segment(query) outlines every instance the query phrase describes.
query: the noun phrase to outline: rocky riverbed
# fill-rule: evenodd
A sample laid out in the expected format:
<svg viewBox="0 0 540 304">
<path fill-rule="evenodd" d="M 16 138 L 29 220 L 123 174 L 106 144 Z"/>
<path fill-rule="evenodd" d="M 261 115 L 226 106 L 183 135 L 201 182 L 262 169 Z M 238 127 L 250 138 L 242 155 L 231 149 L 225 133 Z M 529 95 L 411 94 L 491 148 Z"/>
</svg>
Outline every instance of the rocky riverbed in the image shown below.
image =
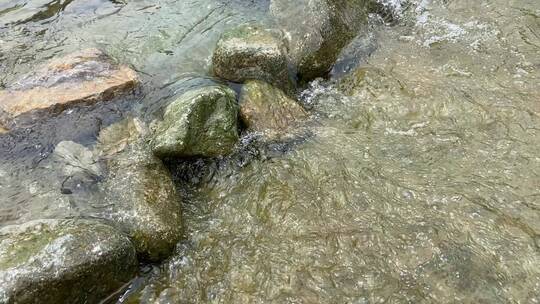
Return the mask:
<svg viewBox="0 0 540 304">
<path fill-rule="evenodd" d="M 540 301 L 539 139 L 540 5 L 534 1 L 452 1 L 300 0 L 145 2 L 70 1 L 46 3 L 35 0 L 0 4 L 0 190 L 0 303 L 175 303 L 179 302 L 394 303 L 535 303 Z"/>
</svg>

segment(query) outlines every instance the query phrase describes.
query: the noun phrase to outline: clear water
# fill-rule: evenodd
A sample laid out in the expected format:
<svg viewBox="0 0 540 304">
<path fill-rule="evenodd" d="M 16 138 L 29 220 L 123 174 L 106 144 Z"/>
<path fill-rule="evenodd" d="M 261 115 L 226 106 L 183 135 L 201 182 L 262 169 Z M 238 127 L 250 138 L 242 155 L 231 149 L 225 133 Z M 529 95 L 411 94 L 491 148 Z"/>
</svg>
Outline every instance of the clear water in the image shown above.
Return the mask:
<svg viewBox="0 0 540 304">
<path fill-rule="evenodd" d="M 398 17 L 393 24 L 384 24 L 374 15 L 371 28 L 346 50 L 331 79 L 314 81 L 298 96 L 314 115 L 300 133 L 302 138 L 261 148 L 248 144 L 234 157 L 199 165 L 169 164 L 183 193 L 186 237 L 170 260 L 148 269 L 117 302 L 144 303 L 540 303 L 540 3 L 536 0 L 425 0 L 408 2 L 388 1 Z M 40 169 L 40 159 L 45 159 L 57 141 L 67 138 L 91 146 L 100 126 L 81 128 L 97 116 L 105 124 L 132 113 L 146 112 L 186 83 L 183 78 L 207 73 L 212 44 L 223 28 L 242 21 L 265 17 L 267 2 L 231 1 L 86 2 L 74 0 L 51 17 L 4 26 L 0 33 L 2 59 L 0 76 L 6 83 L 44 58 L 85 45 L 97 44 L 135 67 L 144 77 L 142 98 L 96 109 L 78 110 L 45 123 L 59 128 L 45 132 L 38 125 L 15 137 L 1 136 L 3 192 L 12 195 L 0 197 L 0 223 L 38 216 L 47 210 L 30 210 L 31 195 L 27 181 L 54 175 L 54 169 Z M 1 20 L 26 20 L 29 13 L 19 8 L 0 8 Z M 68 130 L 59 127 L 57 120 L 79 126 Z M 247 134 L 244 143 L 253 138 Z"/>
</svg>

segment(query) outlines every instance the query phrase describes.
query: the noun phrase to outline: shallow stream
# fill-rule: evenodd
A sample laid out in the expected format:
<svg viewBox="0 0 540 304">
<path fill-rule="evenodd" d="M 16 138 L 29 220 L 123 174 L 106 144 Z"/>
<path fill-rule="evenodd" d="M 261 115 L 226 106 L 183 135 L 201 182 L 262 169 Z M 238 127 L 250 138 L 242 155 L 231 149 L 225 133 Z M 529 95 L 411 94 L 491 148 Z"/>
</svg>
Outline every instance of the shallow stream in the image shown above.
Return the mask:
<svg viewBox="0 0 540 304">
<path fill-rule="evenodd" d="M 186 237 L 169 260 L 160 265 L 142 266 L 140 275 L 115 303 L 381 303 L 540 303 L 540 2 L 536 0 L 426 0 L 405 2 L 386 1 L 391 13 L 371 17 L 370 26 L 345 51 L 329 79 L 312 81 L 298 96 L 313 116 L 292 139 L 262 147 L 252 144 L 256 135 L 245 133 L 237 154 L 225 159 L 168 164 L 183 195 Z M 0 226 L 52 215 L 66 203 L 76 217 L 83 199 L 92 193 L 91 187 L 62 199 L 59 174 L 49 156 L 58 142 L 68 139 L 92 147 L 101 128 L 126 116 L 140 116 L 145 120 L 153 119 L 149 113 L 177 91 L 208 79 L 210 56 L 221 31 L 240 22 L 266 19 L 268 1 L 167 0 L 149 1 L 16 0 L 0 3 L 0 85 L 10 82 L 49 58 L 85 47 L 98 46 L 122 62 L 132 65 L 142 77 L 142 88 L 136 99 L 72 110 L 0 137 Z"/>
</svg>

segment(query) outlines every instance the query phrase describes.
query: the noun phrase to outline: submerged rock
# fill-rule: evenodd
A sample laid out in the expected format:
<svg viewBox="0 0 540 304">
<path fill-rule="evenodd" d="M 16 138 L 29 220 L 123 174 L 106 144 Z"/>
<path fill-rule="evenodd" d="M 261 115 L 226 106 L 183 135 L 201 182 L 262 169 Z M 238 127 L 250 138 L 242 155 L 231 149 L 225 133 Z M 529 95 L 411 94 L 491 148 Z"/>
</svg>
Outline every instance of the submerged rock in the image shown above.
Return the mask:
<svg viewBox="0 0 540 304">
<path fill-rule="evenodd" d="M 6 226 L 0 230 L 0 303 L 96 303 L 129 281 L 136 272 L 137 262 L 134 248 L 128 238 L 109 226 L 97 222 L 85 220 L 37 220 L 22 225 Z"/>
<path fill-rule="evenodd" d="M 367 14 L 370 1 L 364 0 L 300 0 L 296 1 L 284 0 L 271 0 L 270 10 L 277 23 L 284 31 L 289 41 L 289 54 L 292 58 L 293 63 L 297 66 L 299 76 L 302 80 L 307 81 L 327 74 L 338 57 L 342 49 L 367 23 Z"/>
<path fill-rule="evenodd" d="M 360 96 L 361 98 L 372 99 L 372 98 L 381 99 L 389 95 L 393 96 L 397 96 L 409 94 L 403 84 L 390 74 L 382 69 L 370 66 L 361 66 L 339 80 L 338 85 L 339 90 L 348 95 Z"/>
<path fill-rule="evenodd" d="M 307 113 L 298 103 L 289 97 L 282 91 L 264 82 L 255 80 L 253 81 L 248 81 L 243 87 L 240 99 L 240 117 L 248 129 L 252 131 L 264 132 L 272 136 L 282 133 L 292 126 L 296 125 L 298 122 L 307 118 Z"/>
<path fill-rule="evenodd" d="M 280 30 L 263 28 L 262 26 L 254 24 L 243 24 L 224 33 L 218 43 L 213 56 L 213 68 L 216 75 L 227 80 L 241 83 L 247 80 L 254 79 L 266 81 L 286 91 L 290 91 L 293 87 L 293 83 L 289 75 L 289 67 L 286 46 L 283 34 Z"/>
<path fill-rule="evenodd" d="M 107 165 L 109 173 L 101 188 L 103 196 L 102 209 L 93 216 L 111 220 L 113 224 L 130 236 L 139 256 L 143 259 L 153 261 L 158 261 L 168 256 L 182 236 L 182 220 L 180 200 L 168 171 L 160 160 L 152 154 L 148 147 L 144 144 L 142 136 L 146 133 L 144 124 L 137 119 L 129 118 L 105 129 L 100 133 L 95 153 L 107 159 Z"/>
<path fill-rule="evenodd" d="M 130 236 L 139 256 L 143 259 L 153 261 L 158 261 L 168 257 L 171 252 L 182 237 L 182 222 L 181 205 L 169 172 L 159 160 L 149 152 L 136 152 L 132 151 L 114 161 L 106 186 L 106 203 L 114 204 L 114 210 L 109 216 L 116 223 Z"/>
<path fill-rule="evenodd" d="M 164 114 L 163 121 L 159 123 L 156 129 L 152 144 L 154 154 L 160 157 L 188 157 L 193 156 L 214 157 L 229 154 L 238 140 L 238 131 L 237 122 L 238 110 L 235 93 L 229 88 L 218 85 L 204 87 L 186 92 L 167 106 Z"/>
<path fill-rule="evenodd" d="M 76 104 L 106 101 L 131 90 L 138 84 L 137 74 L 127 66 L 114 64 L 111 59 L 102 52 L 96 49 L 88 49 L 53 60 L 44 66 L 24 76 L 18 81 L 0 92 L 0 110 L 3 114 L 0 123 L 9 128 L 9 121 L 18 116 L 38 109 L 51 109 L 62 110 Z"/>
<path fill-rule="evenodd" d="M 103 171 L 92 151 L 88 148 L 80 144 L 70 141 L 63 141 L 58 143 L 54 151 L 54 154 L 57 159 L 65 164 L 63 168 L 63 173 L 68 176 L 80 173 L 90 176 L 99 176 L 103 175 Z"/>
<path fill-rule="evenodd" d="M 148 132 L 146 125 L 139 119 L 129 117 L 109 126 L 100 131 L 98 138 L 98 142 L 96 146 L 96 154 L 102 157 L 110 157 L 125 150 L 132 144 L 134 144 L 141 140 Z"/>
</svg>

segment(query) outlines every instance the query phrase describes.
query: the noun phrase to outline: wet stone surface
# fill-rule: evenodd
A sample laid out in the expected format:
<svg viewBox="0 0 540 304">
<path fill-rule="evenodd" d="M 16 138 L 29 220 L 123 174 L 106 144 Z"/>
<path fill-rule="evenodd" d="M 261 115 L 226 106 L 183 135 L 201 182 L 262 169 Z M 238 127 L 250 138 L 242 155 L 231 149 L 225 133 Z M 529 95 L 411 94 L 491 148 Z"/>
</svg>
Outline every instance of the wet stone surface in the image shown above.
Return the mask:
<svg viewBox="0 0 540 304">
<path fill-rule="evenodd" d="M 148 148 L 136 144 L 131 146 L 108 161 L 109 176 L 100 186 L 102 200 L 97 203 L 98 209 L 90 213 L 96 217 L 110 220 L 112 225 L 125 232 L 131 239 L 141 260 L 158 262 L 168 257 L 176 245 L 181 240 L 183 229 L 181 206 L 181 200 L 177 193 L 169 172 L 160 160 L 155 157 Z"/>
<path fill-rule="evenodd" d="M 221 85 L 212 85 L 191 90 L 175 98 L 166 108 L 162 121 L 158 123 L 152 139 L 152 150 L 158 157 L 188 157 L 193 156 L 214 157 L 230 154 L 238 140 L 238 127 L 237 123 L 238 111 L 235 92 L 229 88 Z"/>
<path fill-rule="evenodd" d="M 277 29 L 266 28 L 262 25 L 252 23 L 241 25 L 224 33 L 219 40 L 213 55 L 213 71 L 217 76 L 230 81 L 242 83 L 248 80 L 260 80 L 268 82 L 288 92 L 292 92 L 294 88 L 294 75 L 290 75 L 289 68 L 289 61 L 284 33 Z"/>
<path fill-rule="evenodd" d="M 240 116 L 243 122 L 249 131 L 265 133 L 269 138 L 283 136 L 295 126 L 307 118 L 308 114 L 296 101 L 292 99 L 279 89 L 265 82 L 252 80 L 245 83 L 242 89 L 239 102 L 240 104 Z"/>
<path fill-rule="evenodd" d="M 292 61 L 301 80 L 307 81 L 324 76 L 330 71 L 341 51 L 348 43 L 367 23 L 368 5 L 370 1 L 364 0 L 339 1 L 323 0 L 302 0 L 293 2 L 286 0 L 272 0 L 270 4 L 270 12 L 279 28 L 283 30 L 288 41 L 289 51 Z"/>
<path fill-rule="evenodd" d="M 21 77 L 18 81 L 13 83 L 0 92 L 0 109 L 3 113 L 1 123 L 9 127 L 11 119 L 34 110 L 54 109 L 58 110 L 65 109 L 77 104 L 95 103 L 101 101 L 107 101 L 115 97 L 126 93 L 134 89 L 138 82 L 138 78 L 135 72 L 125 65 L 117 65 L 101 51 L 96 49 L 88 49 L 68 55 L 64 57 L 55 59 L 35 71 Z"/>
<path fill-rule="evenodd" d="M 102 299 L 129 281 L 136 271 L 137 262 L 134 248 L 129 239 L 111 227 L 98 222 L 83 220 L 40 220 L 28 222 L 22 225 L 7 226 L 0 229 L 0 303 L 94 303 Z"/>
</svg>

